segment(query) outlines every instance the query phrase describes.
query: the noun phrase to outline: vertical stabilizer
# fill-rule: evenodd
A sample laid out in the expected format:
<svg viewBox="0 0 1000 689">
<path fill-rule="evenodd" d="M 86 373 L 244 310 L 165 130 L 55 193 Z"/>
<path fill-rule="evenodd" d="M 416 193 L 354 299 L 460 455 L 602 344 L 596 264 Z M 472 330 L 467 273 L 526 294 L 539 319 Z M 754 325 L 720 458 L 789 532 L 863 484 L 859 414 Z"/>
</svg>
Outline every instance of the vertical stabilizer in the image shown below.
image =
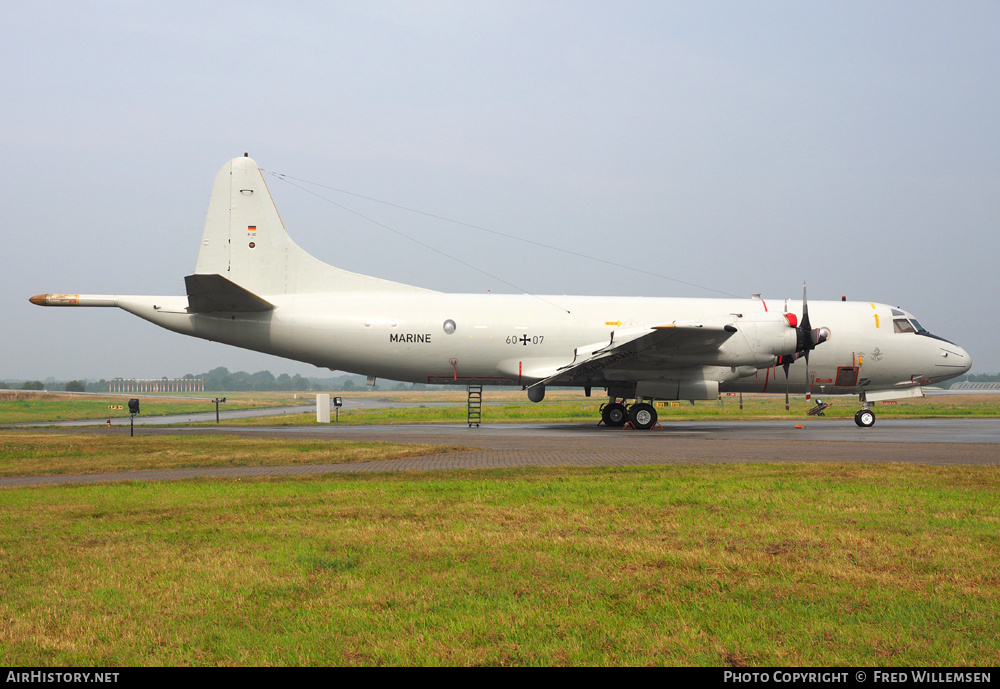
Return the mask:
<svg viewBox="0 0 1000 689">
<path fill-rule="evenodd" d="M 292 241 L 284 227 L 259 168 L 253 159 L 245 156 L 231 160 L 223 166 L 216 177 L 210 201 L 195 275 L 219 275 L 257 295 L 274 295 L 346 291 L 426 291 L 419 288 L 345 271 L 326 264 L 308 254 Z"/>
</svg>

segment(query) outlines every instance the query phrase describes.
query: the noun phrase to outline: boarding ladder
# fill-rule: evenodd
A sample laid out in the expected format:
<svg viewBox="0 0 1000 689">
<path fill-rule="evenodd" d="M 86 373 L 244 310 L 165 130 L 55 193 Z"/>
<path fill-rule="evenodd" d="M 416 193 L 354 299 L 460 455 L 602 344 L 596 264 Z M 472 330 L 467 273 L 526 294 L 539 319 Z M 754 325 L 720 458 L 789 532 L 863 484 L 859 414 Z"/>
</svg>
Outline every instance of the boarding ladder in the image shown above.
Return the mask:
<svg viewBox="0 0 1000 689">
<path fill-rule="evenodd" d="M 470 428 L 474 425 L 479 428 L 481 420 L 482 398 L 482 385 L 467 385 L 467 420 Z"/>
</svg>

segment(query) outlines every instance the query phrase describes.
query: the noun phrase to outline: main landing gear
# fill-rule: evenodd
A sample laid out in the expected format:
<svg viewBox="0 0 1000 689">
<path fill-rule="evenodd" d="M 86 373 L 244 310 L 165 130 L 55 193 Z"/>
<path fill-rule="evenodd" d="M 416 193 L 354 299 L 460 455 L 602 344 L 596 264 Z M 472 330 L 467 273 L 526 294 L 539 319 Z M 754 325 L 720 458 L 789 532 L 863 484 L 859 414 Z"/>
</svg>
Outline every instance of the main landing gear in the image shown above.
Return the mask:
<svg viewBox="0 0 1000 689">
<path fill-rule="evenodd" d="M 600 411 L 603 423 L 609 427 L 623 427 L 628 420 L 628 411 L 624 404 L 616 402 L 610 402 L 601 406 Z"/>
<path fill-rule="evenodd" d="M 629 422 L 636 430 L 647 430 L 656 424 L 658 416 L 653 405 L 643 402 L 638 402 L 628 407 L 619 402 L 609 402 L 600 407 L 602 422 L 609 427 L 622 428 Z"/>
</svg>

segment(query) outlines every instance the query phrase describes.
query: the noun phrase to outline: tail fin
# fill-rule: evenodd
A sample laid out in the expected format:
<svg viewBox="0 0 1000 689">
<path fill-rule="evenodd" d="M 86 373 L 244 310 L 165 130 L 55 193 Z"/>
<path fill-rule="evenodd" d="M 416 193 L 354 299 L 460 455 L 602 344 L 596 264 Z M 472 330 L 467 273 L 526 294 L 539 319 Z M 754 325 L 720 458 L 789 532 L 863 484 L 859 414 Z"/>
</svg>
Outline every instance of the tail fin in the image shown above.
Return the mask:
<svg viewBox="0 0 1000 689">
<path fill-rule="evenodd" d="M 253 159 L 245 156 L 230 161 L 223 166 L 216 177 L 209 205 L 202 242 L 194 275 L 218 275 L 256 295 L 276 295 L 344 291 L 427 291 L 419 288 L 345 271 L 326 264 L 308 254 L 291 240 L 284 227 L 259 168 Z"/>
</svg>

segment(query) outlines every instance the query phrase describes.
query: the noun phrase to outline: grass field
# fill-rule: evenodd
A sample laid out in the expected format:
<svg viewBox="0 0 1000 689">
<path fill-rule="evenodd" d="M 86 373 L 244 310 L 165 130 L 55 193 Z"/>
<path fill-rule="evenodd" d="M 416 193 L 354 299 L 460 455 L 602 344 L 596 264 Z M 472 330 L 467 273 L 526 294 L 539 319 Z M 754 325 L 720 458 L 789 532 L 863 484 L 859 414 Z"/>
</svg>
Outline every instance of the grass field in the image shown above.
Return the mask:
<svg viewBox="0 0 1000 689">
<path fill-rule="evenodd" d="M 58 393 L 38 393 L 23 391 L 0 391 L 0 424 L 28 423 L 43 421 L 65 421 L 72 420 L 128 417 L 128 396 L 107 396 Z M 178 414 L 215 411 L 215 406 L 210 399 L 186 399 L 164 396 L 132 395 L 141 400 L 141 414 L 148 416 L 164 414 Z M 314 401 L 314 397 L 295 400 L 291 393 L 280 393 L 280 397 L 270 396 L 266 393 L 243 393 L 223 405 L 222 409 L 242 409 L 294 404 Z M 119 406 L 124 409 L 109 409 L 109 406 Z"/>
<path fill-rule="evenodd" d="M 346 463 L 406 458 L 466 449 L 458 446 L 432 446 L 416 444 L 280 439 L 258 439 L 224 436 L 175 436 L 163 437 L 112 435 L 58 434 L 0 430 L 0 476 L 100 473 L 118 471 L 173 469 L 199 467 L 222 467 Z"/>
<path fill-rule="evenodd" d="M 600 468 L 544 468 L 361 475 L 0 488 L 0 664 L 11 666 L 252 665 L 877 665 L 988 666 L 1000 663 L 1000 534 L 1000 466 L 796 464 Z M 464 448 L 228 437 L 89 435 L 0 430 L 0 476 L 160 468 L 367 461 Z M 992 396 L 947 397 L 908 401 L 922 415 L 995 416 Z M 507 394 L 510 408 L 560 415 L 576 409 L 596 412 L 596 401 L 549 396 L 542 405 L 523 404 Z M 664 410 L 707 418 L 740 413 L 728 400 Z M 784 417 L 783 399 L 761 399 L 756 418 Z M 401 421 L 439 411 L 417 408 Z"/>
<path fill-rule="evenodd" d="M 483 422 L 488 423 L 523 422 L 598 422 L 600 405 L 607 399 L 599 397 L 587 398 L 578 390 L 554 390 L 540 404 L 528 402 L 523 391 L 486 389 Z M 460 423 L 466 421 L 465 388 L 447 388 L 436 391 L 402 392 L 391 391 L 334 393 L 353 399 L 379 399 L 412 403 L 457 402 L 457 407 L 419 407 L 340 410 L 339 423 L 355 425 L 398 423 Z M 107 418 L 109 404 L 123 404 L 121 397 L 84 397 L 54 393 L 35 394 L 12 391 L 0 394 L 0 424 Z M 737 397 L 723 397 L 723 401 L 700 401 L 693 405 L 683 402 L 658 408 L 660 421 L 775 419 L 804 418 L 812 403 L 801 397 L 791 398 L 791 412 L 785 412 L 783 396 L 746 394 L 742 411 Z M 877 404 L 872 407 L 879 418 L 997 417 L 1000 413 L 1000 395 L 933 395 L 920 399 L 902 400 L 895 404 Z M 229 401 L 221 408 L 225 410 L 314 403 L 315 393 L 218 393 Z M 143 416 L 215 411 L 210 401 L 185 400 L 152 396 L 140 396 Z M 226 425 L 315 425 L 315 412 L 224 421 Z M 851 419 L 860 406 L 853 397 L 825 397 L 834 404 L 825 414 L 829 419 Z M 128 417 L 127 408 L 110 412 L 117 417 Z"/>
<path fill-rule="evenodd" d="M 607 468 L 550 468 L 231 481 L 194 481 L 0 489 L 0 665 L 660 665 L 995 665 L 1000 663 L 999 468 L 812 464 Z"/>
<path fill-rule="evenodd" d="M 542 422 L 598 422 L 601 398 L 585 398 L 582 394 L 566 393 L 547 395 L 543 403 L 535 404 L 526 401 L 523 393 L 491 393 L 487 391 L 485 397 L 487 403 L 482 412 L 484 423 Z M 688 402 L 658 407 L 659 422 L 703 420 L 771 420 L 812 418 L 805 414 L 814 403 L 800 398 L 791 400 L 791 409 L 786 413 L 783 397 L 760 395 L 744 395 L 744 408 L 740 410 L 738 398 L 724 398 L 721 404 L 715 401 L 702 401 L 692 405 Z M 903 418 L 964 418 L 995 417 L 1000 415 L 1000 396 L 984 395 L 946 395 L 904 401 L 891 405 L 872 405 L 878 419 Z M 341 409 L 338 423 L 350 425 L 367 425 L 409 423 L 461 423 L 466 421 L 465 397 L 458 396 L 463 404 L 452 407 L 392 407 L 368 409 Z M 316 425 L 315 413 L 305 413 L 225 421 L 227 425 L 251 426 L 292 425 Z M 825 419 L 852 419 L 860 406 L 853 398 L 825 398 L 834 403 L 826 412 Z M 398 401 L 419 401 L 406 398 Z"/>
</svg>

